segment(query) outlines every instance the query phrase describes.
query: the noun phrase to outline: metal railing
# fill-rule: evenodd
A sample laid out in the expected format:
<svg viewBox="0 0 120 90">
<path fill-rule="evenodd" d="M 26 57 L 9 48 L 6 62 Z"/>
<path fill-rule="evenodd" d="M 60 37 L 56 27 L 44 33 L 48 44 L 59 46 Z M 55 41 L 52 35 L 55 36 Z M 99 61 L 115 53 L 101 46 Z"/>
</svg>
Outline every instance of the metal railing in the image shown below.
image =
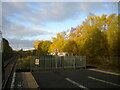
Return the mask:
<svg viewBox="0 0 120 90">
<path fill-rule="evenodd" d="M 32 59 L 30 64 L 31 70 L 45 70 L 50 69 L 48 70 L 54 69 L 58 69 L 73 68 L 78 68 L 82 67 L 86 68 L 86 56 L 64 56 L 60 57 L 56 56 L 57 57 L 43 57 L 35 58 L 33 61 Z M 39 59 L 39 63 L 37 66 L 35 63 L 35 59 Z"/>
</svg>

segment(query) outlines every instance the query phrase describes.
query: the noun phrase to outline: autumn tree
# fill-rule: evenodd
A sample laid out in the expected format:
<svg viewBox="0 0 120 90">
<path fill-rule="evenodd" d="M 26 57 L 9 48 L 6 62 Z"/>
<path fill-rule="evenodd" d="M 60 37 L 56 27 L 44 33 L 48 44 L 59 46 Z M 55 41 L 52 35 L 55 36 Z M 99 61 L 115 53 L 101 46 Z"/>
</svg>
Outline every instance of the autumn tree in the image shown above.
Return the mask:
<svg viewBox="0 0 120 90">
<path fill-rule="evenodd" d="M 51 44 L 51 41 L 38 41 L 34 43 L 34 46 L 37 51 L 38 55 L 47 55 L 48 53 L 49 48 Z"/>
<path fill-rule="evenodd" d="M 34 43 L 34 47 L 36 51 L 37 49 L 37 54 L 40 55 L 42 54 L 41 44 L 42 46 L 43 41 L 38 41 Z"/>
<path fill-rule="evenodd" d="M 120 54 L 119 55 L 120 50 L 119 45 L 120 47 L 120 37 L 119 39 L 120 31 L 118 25 L 118 18 L 120 18 L 120 16 L 116 16 L 116 18 L 113 14 L 108 17 L 110 20 L 109 22 L 108 31 L 106 31 L 108 41 L 109 47 L 109 52 L 110 56 L 119 56 Z M 110 23 L 110 21 L 111 21 L 111 22 Z"/>
<path fill-rule="evenodd" d="M 80 25 L 76 27 L 70 29 L 69 32 L 62 32 L 57 34 L 55 38 L 54 36 L 52 39 L 52 44 L 50 45 L 49 52 L 55 52 L 55 49 L 58 49 L 60 53 L 61 52 L 71 52 L 75 54 L 76 55 L 82 56 L 86 56 L 88 61 L 86 62 L 90 63 L 88 62 L 95 64 L 102 64 L 106 62 L 107 64 L 109 58 L 106 59 L 106 57 L 113 56 L 119 56 L 120 50 L 120 37 L 119 39 L 120 31 L 118 25 L 120 17 L 120 16 L 116 16 L 116 14 L 112 13 L 114 14 L 107 15 L 103 14 L 100 16 L 92 15 L 86 18 L 85 21 L 83 21 L 82 25 Z"/>
<path fill-rule="evenodd" d="M 49 52 L 48 51 L 50 47 L 50 45 L 53 43 L 50 41 L 45 41 L 41 44 L 42 45 L 38 47 L 42 47 L 41 48 L 43 55 L 47 55 Z"/>
<path fill-rule="evenodd" d="M 42 41 L 37 41 L 34 43 L 34 47 L 37 51 L 39 45 L 41 42 Z"/>
<path fill-rule="evenodd" d="M 66 52 L 76 55 L 77 55 L 77 51 L 78 49 L 77 45 L 75 41 L 71 39 L 67 39 L 69 40 L 66 40 L 65 45 L 64 43 L 63 51 Z"/>
<path fill-rule="evenodd" d="M 58 48 L 59 52 L 63 52 L 63 48 L 67 38 L 66 32 L 60 32 L 62 33 L 57 33 L 56 37 L 53 37 L 52 39 L 52 43 L 50 47 L 49 52 L 55 52 L 56 48 L 57 50 Z"/>
<path fill-rule="evenodd" d="M 105 60 L 103 58 L 109 55 L 108 47 L 109 49 L 108 44 L 109 44 L 108 41 L 107 37 L 108 37 L 106 32 L 108 31 L 108 28 L 113 21 L 114 21 L 115 15 L 116 14 L 111 14 L 111 15 L 107 17 L 108 16 L 104 14 L 101 16 L 90 16 L 84 21 L 83 21 L 82 25 L 79 25 L 79 26 L 75 28 L 71 28 L 70 31 L 69 36 L 68 34 L 68 39 L 71 39 L 75 41 L 77 45 L 77 49 L 78 48 L 76 53 L 78 54 L 76 55 L 84 55 L 90 58 L 95 60 L 94 62 L 98 63 L 98 61 L 103 62 L 97 59 Z M 115 25 L 117 25 L 116 23 Z"/>
</svg>

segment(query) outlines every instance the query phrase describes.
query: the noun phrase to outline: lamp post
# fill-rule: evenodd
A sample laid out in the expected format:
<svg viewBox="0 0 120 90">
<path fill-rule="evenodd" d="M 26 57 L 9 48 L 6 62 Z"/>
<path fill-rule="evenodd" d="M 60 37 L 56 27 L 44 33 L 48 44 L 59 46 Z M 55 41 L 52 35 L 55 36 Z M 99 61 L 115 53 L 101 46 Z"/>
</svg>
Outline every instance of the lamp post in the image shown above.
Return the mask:
<svg viewBox="0 0 120 90">
<path fill-rule="evenodd" d="M 2 32 L 0 30 L 0 90 L 2 89 L 2 85 L 3 77 L 3 67 L 2 54 Z"/>
</svg>

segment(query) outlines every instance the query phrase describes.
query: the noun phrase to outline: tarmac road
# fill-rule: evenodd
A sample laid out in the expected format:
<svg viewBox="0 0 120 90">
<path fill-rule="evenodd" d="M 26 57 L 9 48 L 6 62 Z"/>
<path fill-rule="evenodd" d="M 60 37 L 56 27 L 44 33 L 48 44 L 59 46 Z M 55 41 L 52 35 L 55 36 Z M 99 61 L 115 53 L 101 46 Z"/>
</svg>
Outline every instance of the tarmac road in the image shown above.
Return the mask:
<svg viewBox="0 0 120 90">
<path fill-rule="evenodd" d="M 120 77 L 119 75 L 115 75 L 103 73 L 95 71 L 88 70 L 82 69 L 79 70 L 73 70 L 57 71 L 35 71 L 33 72 L 33 76 L 34 76 L 41 89 L 42 90 L 46 88 L 79 88 L 83 89 L 88 90 L 99 88 L 110 88 L 108 89 L 113 88 L 117 89 L 120 88 Z"/>
</svg>

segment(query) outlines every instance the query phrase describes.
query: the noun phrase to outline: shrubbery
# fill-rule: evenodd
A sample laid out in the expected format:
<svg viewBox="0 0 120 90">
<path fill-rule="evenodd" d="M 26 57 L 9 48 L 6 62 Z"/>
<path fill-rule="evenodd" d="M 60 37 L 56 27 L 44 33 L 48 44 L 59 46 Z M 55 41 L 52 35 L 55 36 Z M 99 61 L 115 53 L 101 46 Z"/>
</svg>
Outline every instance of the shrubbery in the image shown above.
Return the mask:
<svg viewBox="0 0 120 90">
<path fill-rule="evenodd" d="M 31 56 L 27 56 L 29 57 L 25 57 L 18 60 L 19 62 L 19 66 L 21 69 L 30 70 L 30 61 L 35 58 Z"/>
</svg>

